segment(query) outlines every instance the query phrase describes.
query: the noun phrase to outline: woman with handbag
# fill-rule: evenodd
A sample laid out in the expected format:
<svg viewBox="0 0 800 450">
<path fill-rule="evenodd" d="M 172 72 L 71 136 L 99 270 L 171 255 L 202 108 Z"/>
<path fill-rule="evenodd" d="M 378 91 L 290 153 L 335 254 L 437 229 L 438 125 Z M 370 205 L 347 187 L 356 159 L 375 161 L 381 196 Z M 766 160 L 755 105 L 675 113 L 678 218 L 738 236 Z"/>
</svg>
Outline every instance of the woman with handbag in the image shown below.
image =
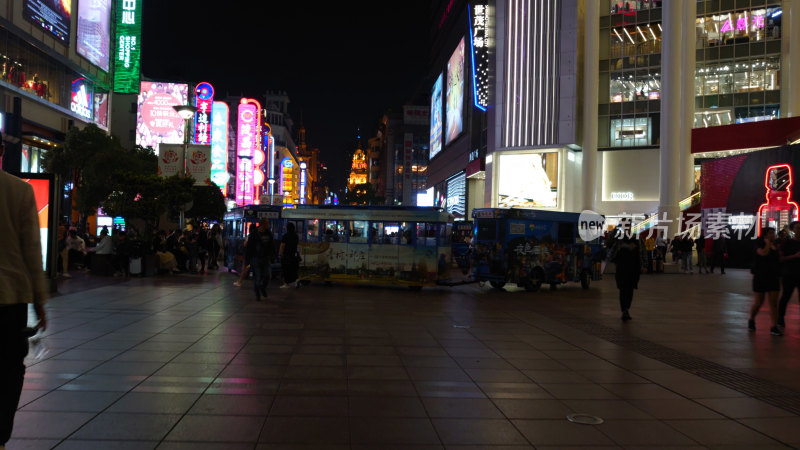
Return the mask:
<svg viewBox="0 0 800 450">
<path fill-rule="evenodd" d="M 300 259 L 298 253 L 298 238 L 294 223 L 288 222 L 286 228 L 286 232 L 282 238 L 279 250 L 279 254 L 284 280 L 284 284 L 279 288 L 289 288 L 293 282 L 298 289 L 299 287 L 298 272 Z"/>
</svg>

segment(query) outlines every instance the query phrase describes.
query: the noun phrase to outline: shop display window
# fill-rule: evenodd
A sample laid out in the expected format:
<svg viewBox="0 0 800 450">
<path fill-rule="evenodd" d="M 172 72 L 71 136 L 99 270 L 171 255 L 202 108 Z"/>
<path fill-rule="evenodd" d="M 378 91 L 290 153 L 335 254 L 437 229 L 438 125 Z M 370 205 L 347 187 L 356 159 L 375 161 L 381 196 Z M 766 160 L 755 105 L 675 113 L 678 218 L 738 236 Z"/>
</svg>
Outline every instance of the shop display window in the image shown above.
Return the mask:
<svg viewBox="0 0 800 450">
<path fill-rule="evenodd" d="M 627 102 L 637 100 L 655 100 L 660 98 L 660 90 L 661 86 L 659 73 L 644 75 L 635 75 L 632 73 L 616 73 L 611 75 L 610 84 L 610 103 Z"/>
<path fill-rule="evenodd" d="M 659 53 L 661 52 L 661 45 L 662 29 L 660 24 L 644 24 L 640 25 L 621 27 L 615 27 L 611 29 L 609 56 L 613 58 L 633 57 L 639 55 L 645 55 Z"/>
<path fill-rule="evenodd" d="M 610 121 L 611 130 L 611 147 L 634 147 L 651 145 L 652 141 L 651 118 L 649 117 L 614 119 Z"/>
<path fill-rule="evenodd" d="M 706 65 L 702 67 L 698 67 L 695 79 L 695 86 L 696 96 L 754 92 L 759 91 L 780 90 L 779 82 L 780 62 L 779 57 L 758 59 L 735 63 L 730 62 Z"/>
<path fill-rule="evenodd" d="M 23 173 L 43 173 L 44 170 L 41 164 L 42 156 L 46 150 L 30 145 L 22 143 L 22 150 L 20 172 Z"/>
<path fill-rule="evenodd" d="M 623 0 L 621 1 L 612 1 L 610 11 L 611 14 L 620 14 L 633 13 L 636 11 L 655 8 L 660 8 L 662 4 L 662 0 Z"/>
<path fill-rule="evenodd" d="M 781 35 L 781 7 L 771 7 L 749 10 L 733 11 L 696 18 L 696 27 L 697 47 L 699 48 L 759 41 L 774 39 L 779 39 Z"/>
</svg>

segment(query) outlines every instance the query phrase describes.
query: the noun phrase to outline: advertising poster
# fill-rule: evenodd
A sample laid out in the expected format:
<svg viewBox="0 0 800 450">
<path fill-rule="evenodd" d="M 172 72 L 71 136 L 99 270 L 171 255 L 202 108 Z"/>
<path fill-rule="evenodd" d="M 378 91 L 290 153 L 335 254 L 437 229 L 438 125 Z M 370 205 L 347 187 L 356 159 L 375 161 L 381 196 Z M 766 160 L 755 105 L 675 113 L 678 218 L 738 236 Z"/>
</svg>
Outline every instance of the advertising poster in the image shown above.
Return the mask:
<svg viewBox="0 0 800 450">
<path fill-rule="evenodd" d="M 169 177 L 174 175 L 183 173 L 183 144 L 162 144 L 158 151 L 158 175 L 165 177 Z"/>
<path fill-rule="evenodd" d="M 441 151 L 442 128 L 443 124 L 442 117 L 442 97 L 443 77 L 441 73 L 433 85 L 431 102 L 430 125 L 430 147 L 429 158 L 431 159 Z"/>
<path fill-rule="evenodd" d="M 162 143 L 169 144 L 182 144 L 184 139 L 184 121 L 172 107 L 178 105 L 186 105 L 188 96 L 188 84 L 149 82 L 141 82 L 141 89 L 138 99 L 136 138 L 136 144 L 145 147 L 153 147 L 158 154 L 158 145 Z"/>
<path fill-rule="evenodd" d="M 95 92 L 94 97 L 94 118 L 96 123 L 104 127 L 108 127 L 108 105 L 109 107 L 108 98 L 108 92 Z"/>
<path fill-rule="evenodd" d="M 446 98 L 446 138 L 445 145 L 449 144 L 462 133 L 463 129 L 464 76 L 464 64 L 465 42 L 463 37 L 448 62 L 447 67 Z"/>
<path fill-rule="evenodd" d="M 558 191 L 558 152 L 548 152 L 546 153 L 524 154 L 509 154 L 501 155 L 499 159 L 498 194 L 498 208 L 518 207 L 537 208 L 537 207 L 552 208 L 557 207 Z"/>
<path fill-rule="evenodd" d="M 69 45 L 69 41 L 71 14 L 71 0 L 24 0 L 23 5 L 23 15 L 25 19 L 40 27 L 45 31 L 50 34 L 63 45 Z"/>
<path fill-rule="evenodd" d="M 49 239 L 49 210 L 50 188 L 50 180 L 46 179 L 22 179 L 33 187 L 34 194 L 38 212 L 40 236 L 42 252 L 43 270 L 47 270 L 46 264 L 47 258 L 47 251 Z"/>
<path fill-rule="evenodd" d="M 78 4 L 78 15 L 76 47 L 77 53 L 84 57 L 92 63 L 108 73 L 109 69 L 110 23 L 112 0 L 80 0 Z"/>
<path fill-rule="evenodd" d="M 86 119 L 91 120 L 93 112 L 93 105 L 94 95 L 92 85 L 84 78 L 78 78 L 72 82 L 70 109 L 79 116 Z"/>
<path fill-rule="evenodd" d="M 140 88 L 140 59 L 142 0 L 115 0 L 116 6 L 116 12 L 114 50 L 114 92 L 121 93 L 138 93 Z"/>
<path fill-rule="evenodd" d="M 210 176 L 211 164 L 211 147 L 208 145 L 188 145 L 188 154 L 186 158 L 187 176 L 195 179 L 195 186 L 207 186 L 211 184 Z"/>
</svg>

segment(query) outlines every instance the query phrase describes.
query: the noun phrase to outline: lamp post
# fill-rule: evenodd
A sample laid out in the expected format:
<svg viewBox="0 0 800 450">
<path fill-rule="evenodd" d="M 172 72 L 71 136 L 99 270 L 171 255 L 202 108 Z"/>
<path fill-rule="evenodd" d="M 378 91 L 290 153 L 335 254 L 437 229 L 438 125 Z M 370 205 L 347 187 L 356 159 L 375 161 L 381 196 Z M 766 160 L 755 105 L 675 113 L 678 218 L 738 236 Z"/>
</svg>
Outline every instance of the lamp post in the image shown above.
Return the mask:
<svg viewBox="0 0 800 450">
<path fill-rule="evenodd" d="M 274 201 L 273 196 L 274 198 L 274 185 L 276 181 L 275 178 L 270 178 L 268 179 L 269 187 L 270 201 L 270 205 L 273 205 Z"/>
<path fill-rule="evenodd" d="M 187 163 L 186 158 L 188 151 L 190 128 L 189 124 L 194 115 L 197 110 L 196 106 L 188 105 L 175 105 L 173 108 L 185 122 L 184 140 L 182 161 L 183 167 L 181 175 L 182 177 L 186 177 L 187 173 Z M 180 229 L 183 230 L 185 225 L 184 210 L 185 205 L 181 205 L 180 211 L 179 222 Z"/>
</svg>

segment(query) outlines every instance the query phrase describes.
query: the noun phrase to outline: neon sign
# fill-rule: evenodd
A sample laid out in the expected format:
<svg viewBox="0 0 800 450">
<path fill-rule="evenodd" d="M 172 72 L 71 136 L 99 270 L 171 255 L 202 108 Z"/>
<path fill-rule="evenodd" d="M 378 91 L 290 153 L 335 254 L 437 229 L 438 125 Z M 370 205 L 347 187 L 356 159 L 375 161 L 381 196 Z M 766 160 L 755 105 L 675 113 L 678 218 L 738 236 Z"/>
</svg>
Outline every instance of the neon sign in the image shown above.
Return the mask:
<svg viewBox="0 0 800 450">
<path fill-rule="evenodd" d="M 485 111 L 488 105 L 489 85 L 488 75 L 489 65 L 489 47 L 488 24 L 489 17 L 487 5 L 474 5 L 474 14 L 471 21 L 472 31 L 470 35 L 471 54 L 472 60 L 473 92 L 474 105 L 481 111 Z"/>
<path fill-rule="evenodd" d="M 236 201 L 237 205 L 245 205 L 253 203 L 253 183 L 254 179 L 253 168 L 253 162 L 255 138 L 255 125 L 258 118 L 256 105 L 245 103 L 245 99 L 242 100 L 238 107 L 237 150 L 238 162 L 237 167 L 236 190 Z"/>
<path fill-rule="evenodd" d="M 765 178 L 766 196 L 766 203 L 761 204 L 758 211 L 757 234 L 760 235 L 763 227 L 771 227 L 777 229 L 794 221 L 798 221 L 798 204 L 791 200 L 792 170 L 788 164 L 772 165 L 767 169 Z"/>
<path fill-rule="evenodd" d="M 197 85 L 195 90 L 197 110 L 195 114 L 195 134 L 194 143 L 203 145 L 207 145 L 211 143 L 211 136 L 210 117 L 212 113 L 212 108 L 214 92 L 213 86 L 209 83 L 203 82 Z"/>
<path fill-rule="evenodd" d="M 87 87 L 87 81 L 83 78 L 78 78 L 72 82 L 71 98 L 70 107 L 71 111 L 84 118 L 91 120 L 93 109 L 93 93 L 91 89 Z"/>
<path fill-rule="evenodd" d="M 284 206 L 291 206 L 294 204 L 293 197 L 293 190 L 294 186 L 293 181 L 293 161 L 287 157 L 281 161 L 281 173 L 280 188 L 284 198 Z"/>
<path fill-rule="evenodd" d="M 228 149 L 228 131 L 229 107 L 225 102 L 215 101 L 211 110 L 211 158 L 212 162 L 210 179 L 221 188 L 224 197 L 227 195 L 227 186 L 230 176 L 227 171 Z"/>
<path fill-rule="evenodd" d="M 301 162 L 300 165 L 301 172 L 300 173 L 300 179 L 299 190 L 300 188 L 299 199 L 301 204 L 306 204 L 306 196 L 307 172 L 307 165 L 305 162 Z"/>
<path fill-rule="evenodd" d="M 765 15 L 757 15 L 752 17 L 751 22 L 750 22 L 753 28 L 760 29 L 765 27 Z M 736 31 L 746 31 L 748 27 L 748 22 L 747 17 L 739 17 L 736 22 Z M 720 28 L 720 32 L 724 33 L 733 31 L 732 19 L 729 19 L 724 22 L 722 27 Z"/>
</svg>

